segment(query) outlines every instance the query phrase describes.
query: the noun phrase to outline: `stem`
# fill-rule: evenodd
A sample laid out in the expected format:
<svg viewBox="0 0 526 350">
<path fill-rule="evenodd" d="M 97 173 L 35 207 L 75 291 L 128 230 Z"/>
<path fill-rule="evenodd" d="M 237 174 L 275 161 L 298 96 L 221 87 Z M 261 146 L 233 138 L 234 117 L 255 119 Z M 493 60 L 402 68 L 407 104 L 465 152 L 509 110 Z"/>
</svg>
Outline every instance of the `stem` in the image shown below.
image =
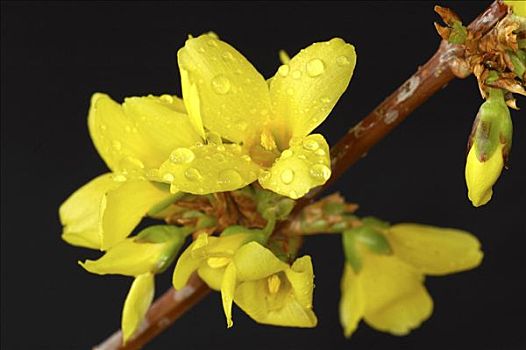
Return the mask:
<svg viewBox="0 0 526 350">
<path fill-rule="evenodd" d="M 443 41 L 437 51 L 425 65 L 421 67 L 403 84 L 368 115 L 348 132 L 331 150 L 332 166 L 332 176 L 325 185 L 314 189 L 297 203 L 291 218 L 298 214 L 303 208 L 313 202 L 315 197 L 323 191 L 345 172 L 348 168 L 365 155 L 368 151 L 406 118 L 414 110 L 455 77 L 450 66 L 453 62 L 453 58 L 462 54 L 462 48 Z M 188 310 L 206 296 L 210 290 L 203 281 L 194 275 L 186 287 L 178 291 L 171 288 L 155 301 L 148 312 L 143 327 L 134 338 L 123 346 L 119 330 L 99 345 L 93 350 L 125 350 L 140 349 Z M 507 14 L 508 8 L 502 1 L 498 0 L 493 3 L 468 26 L 469 30 L 473 32 L 487 33 L 497 22 Z M 276 230 L 286 227 L 281 225 Z"/>
</svg>

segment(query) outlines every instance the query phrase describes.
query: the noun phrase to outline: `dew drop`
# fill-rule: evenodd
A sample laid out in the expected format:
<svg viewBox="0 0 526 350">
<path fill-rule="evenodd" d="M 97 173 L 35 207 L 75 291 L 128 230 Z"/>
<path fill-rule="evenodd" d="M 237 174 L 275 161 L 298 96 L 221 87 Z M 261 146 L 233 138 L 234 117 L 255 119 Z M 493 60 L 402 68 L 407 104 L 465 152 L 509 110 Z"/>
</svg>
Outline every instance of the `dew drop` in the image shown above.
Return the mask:
<svg viewBox="0 0 526 350">
<path fill-rule="evenodd" d="M 104 131 L 108 128 L 107 127 L 105 124 L 101 124 L 100 127 L 101 130 Z"/>
<path fill-rule="evenodd" d="M 295 79 L 300 79 L 302 74 L 301 71 L 297 70 L 296 70 L 292 73 L 292 77 Z"/>
<path fill-rule="evenodd" d="M 316 151 L 318 148 L 319 150 L 319 143 L 316 141 L 312 139 L 307 139 L 303 141 L 303 148 L 310 151 Z"/>
<path fill-rule="evenodd" d="M 343 67 L 344 66 L 350 65 L 351 62 L 350 61 L 347 56 L 340 56 L 336 58 L 336 64 Z"/>
<path fill-rule="evenodd" d="M 265 182 L 269 180 L 271 176 L 271 173 L 268 171 L 265 170 L 261 172 L 259 178 L 261 181 Z"/>
<path fill-rule="evenodd" d="M 306 67 L 308 75 L 312 77 L 316 77 L 324 73 L 325 69 L 325 65 L 323 61 L 317 58 L 313 59 L 308 62 Z"/>
<path fill-rule="evenodd" d="M 174 102 L 174 101 L 173 97 L 167 94 L 165 94 L 161 96 L 160 95 L 160 99 L 165 102 L 170 103 L 170 104 Z"/>
<path fill-rule="evenodd" d="M 290 184 L 294 179 L 294 171 L 291 169 L 287 169 L 283 170 L 280 176 L 282 182 L 287 185 L 288 184 Z"/>
<path fill-rule="evenodd" d="M 250 156 L 246 154 L 240 157 L 243 159 L 243 160 L 248 162 L 252 160 Z"/>
<path fill-rule="evenodd" d="M 170 155 L 170 161 L 176 164 L 183 164 L 192 162 L 195 158 L 195 155 L 190 149 L 186 148 L 176 148 Z"/>
<path fill-rule="evenodd" d="M 321 156 L 325 156 L 326 152 L 322 149 L 318 149 L 315 153 L 316 155 Z"/>
<path fill-rule="evenodd" d="M 331 171 L 326 165 L 322 164 L 315 164 L 310 170 L 310 175 L 314 178 L 319 179 L 323 179 L 324 181 L 328 180 L 331 174 Z"/>
<path fill-rule="evenodd" d="M 282 76 L 282 77 L 286 77 L 289 73 L 290 69 L 288 65 L 286 64 L 282 65 L 278 68 L 278 74 Z"/>
<path fill-rule="evenodd" d="M 207 42 L 209 46 L 213 47 L 217 47 L 218 45 L 216 40 L 215 39 L 211 39 Z"/>
<path fill-rule="evenodd" d="M 196 181 L 200 179 L 201 178 L 201 174 L 200 173 L 196 168 L 191 167 L 187 169 L 186 170 L 184 174 L 187 179 L 191 181 Z"/>
<path fill-rule="evenodd" d="M 144 165 L 138 158 L 128 156 L 124 158 L 119 162 L 119 167 L 122 169 L 130 170 L 135 169 L 144 169 Z"/>
<path fill-rule="evenodd" d="M 331 102 L 331 99 L 328 97 L 324 97 L 320 98 L 320 101 L 323 103 L 327 104 Z"/>
<path fill-rule="evenodd" d="M 298 195 L 296 191 L 293 190 L 289 192 L 289 195 L 290 197 L 295 199 L 298 198 Z"/>
<path fill-rule="evenodd" d="M 223 171 L 219 174 L 219 180 L 218 178 L 219 183 L 225 185 L 233 187 L 239 187 L 243 184 L 243 180 L 240 174 L 236 170 L 232 169 L 228 169 Z"/>
<path fill-rule="evenodd" d="M 128 178 L 124 175 L 122 174 L 118 174 L 113 176 L 113 180 L 117 182 L 125 182 L 127 179 Z"/>
<path fill-rule="evenodd" d="M 234 58 L 232 54 L 233 53 L 231 53 L 227 51 L 226 51 L 222 54 L 222 58 L 225 60 L 233 60 Z"/>
<path fill-rule="evenodd" d="M 290 158 L 293 154 L 293 152 L 289 149 L 285 150 L 281 153 L 281 159 L 285 159 Z"/>
<path fill-rule="evenodd" d="M 121 142 L 120 142 L 116 140 L 115 140 L 113 141 L 112 142 L 112 148 L 113 146 L 114 150 L 119 151 L 121 150 L 122 146 Z"/>
<path fill-rule="evenodd" d="M 230 91 L 231 87 L 231 85 L 230 80 L 226 77 L 222 75 L 217 75 L 219 76 L 214 77 L 211 82 L 212 88 L 217 94 L 221 94 L 222 95 L 226 94 Z"/>
<path fill-rule="evenodd" d="M 173 174 L 169 173 L 165 173 L 162 178 L 162 180 L 170 183 L 174 181 L 174 179 L 175 179 Z"/>
<path fill-rule="evenodd" d="M 214 153 L 214 157 L 213 155 L 215 161 L 220 163 L 225 161 L 225 157 L 224 155 L 220 153 L 216 153 L 215 155 Z"/>
<path fill-rule="evenodd" d="M 222 152 L 224 152 L 226 150 L 225 146 L 221 144 L 222 145 L 219 145 L 216 147 L 217 151 Z"/>
</svg>

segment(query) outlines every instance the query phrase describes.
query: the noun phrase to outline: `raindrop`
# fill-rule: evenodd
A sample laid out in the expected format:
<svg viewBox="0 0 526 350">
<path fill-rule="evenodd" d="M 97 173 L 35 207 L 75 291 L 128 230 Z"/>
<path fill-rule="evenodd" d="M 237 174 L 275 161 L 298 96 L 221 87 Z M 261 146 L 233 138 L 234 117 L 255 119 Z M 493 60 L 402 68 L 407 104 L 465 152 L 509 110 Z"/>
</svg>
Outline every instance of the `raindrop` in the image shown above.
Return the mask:
<svg viewBox="0 0 526 350">
<path fill-rule="evenodd" d="M 218 45 L 216 40 L 215 39 L 211 39 L 208 41 L 208 45 L 212 47 L 217 47 Z"/>
<path fill-rule="evenodd" d="M 319 147 L 319 143 L 316 141 L 312 139 L 307 139 L 303 141 L 303 148 L 310 151 L 316 151 Z"/>
<path fill-rule="evenodd" d="M 326 153 L 325 152 L 323 149 L 318 149 L 315 153 L 316 155 L 321 156 L 325 156 Z"/>
<path fill-rule="evenodd" d="M 101 130 L 104 131 L 108 128 L 107 127 L 105 124 L 101 124 L 100 127 Z"/>
<path fill-rule="evenodd" d="M 240 157 L 243 159 L 243 160 L 248 162 L 252 160 L 250 156 L 246 154 Z"/>
<path fill-rule="evenodd" d="M 169 95 L 165 94 L 161 96 L 160 95 L 160 99 L 165 102 L 169 103 L 173 103 L 174 101 L 173 97 Z"/>
<path fill-rule="evenodd" d="M 316 58 L 309 61 L 306 66 L 308 75 L 312 77 L 316 77 L 324 73 L 325 69 L 325 65 L 323 61 L 317 58 Z"/>
<path fill-rule="evenodd" d="M 230 91 L 231 87 L 231 85 L 230 80 L 226 77 L 222 75 L 217 75 L 219 76 L 214 77 L 211 82 L 212 88 L 217 94 L 221 94 L 222 95 L 226 94 Z"/>
<path fill-rule="evenodd" d="M 232 169 L 228 169 L 223 171 L 219 174 L 219 178 L 218 180 L 220 184 L 226 185 L 230 187 L 239 187 L 243 184 L 243 180 L 240 174 L 236 170 Z"/>
<path fill-rule="evenodd" d="M 125 175 L 122 174 L 118 174 L 113 176 L 113 180 L 117 182 L 125 182 L 127 179 Z"/>
<path fill-rule="evenodd" d="M 214 157 L 215 161 L 221 163 L 219 162 L 223 162 L 225 161 L 225 157 L 224 155 L 220 153 L 216 153 L 215 155 L 214 153 Z"/>
<path fill-rule="evenodd" d="M 351 62 L 350 61 L 347 56 L 340 56 L 336 58 L 336 63 L 340 66 L 345 66 L 350 65 Z"/>
<path fill-rule="evenodd" d="M 221 144 L 222 145 L 219 145 L 216 147 L 217 151 L 222 152 L 224 152 L 226 148 L 225 147 L 225 146 Z"/>
<path fill-rule="evenodd" d="M 183 164 L 192 162 L 195 158 L 195 155 L 190 149 L 186 148 L 177 148 L 177 149 L 173 151 L 170 155 L 170 161 L 176 164 Z"/>
<path fill-rule="evenodd" d="M 297 70 L 296 70 L 292 73 L 292 77 L 295 79 L 300 79 L 302 74 L 301 71 Z"/>
<path fill-rule="evenodd" d="M 200 173 L 196 168 L 191 167 L 187 169 L 186 170 L 184 174 L 187 179 L 191 181 L 195 181 L 200 179 L 201 178 L 201 174 Z"/>
<path fill-rule="evenodd" d="M 321 164 L 315 164 L 310 170 L 310 175 L 315 178 L 319 179 L 323 179 L 324 181 L 328 180 L 331 174 L 331 170 L 325 165 Z"/>
<path fill-rule="evenodd" d="M 118 140 L 113 140 L 112 143 L 112 148 L 113 146 L 114 150 L 119 151 L 121 150 L 122 146 L 121 142 L 117 141 Z"/>
<path fill-rule="evenodd" d="M 290 158 L 293 154 L 293 153 L 290 149 L 286 149 L 288 150 L 283 151 L 281 155 L 281 159 L 285 159 Z"/>
<path fill-rule="evenodd" d="M 282 77 L 286 77 L 289 73 L 290 69 L 288 65 L 286 63 L 285 65 L 281 65 L 278 69 L 278 74 L 282 76 Z"/>
<path fill-rule="evenodd" d="M 222 54 L 222 58 L 225 60 L 233 60 L 234 58 L 232 54 L 233 53 L 231 53 L 227 51 L 226 51 Z"/>
<path fill-rule="evenodd" d="M 291 169 L 284 169 L 280 176 L 282 182 L 287 185 L 288 184 L 290 184 L 294 179 L 294 171 Z"/>
<path fill-rule="evenodd" d="M 327 104 L 331 102 L 331 99 L 328 97 L 322 97 L 320 100 L 321 102 Z"/>
<path fill-rule="evenodd" d="M 170 183 L 174 181 L 174 179 L 175 179 L 173 174 L 169 173 L 165 173 L 162 178 L 162 180 Z"/>
</svg>

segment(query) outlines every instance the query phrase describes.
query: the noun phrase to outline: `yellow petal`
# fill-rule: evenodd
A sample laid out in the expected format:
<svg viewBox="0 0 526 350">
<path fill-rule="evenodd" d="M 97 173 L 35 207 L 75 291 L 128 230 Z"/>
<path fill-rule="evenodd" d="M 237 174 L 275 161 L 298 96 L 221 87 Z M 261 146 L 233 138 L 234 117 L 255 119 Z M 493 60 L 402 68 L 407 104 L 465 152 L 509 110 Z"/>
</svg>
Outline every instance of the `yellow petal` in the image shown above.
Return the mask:
<svg viewBox="0 0 526 350">
<path fill-rule="evenodd" d="M 341 282 L 341 297 L 339 306 L 340 316 L 340 320 L 346 337 L 349 337 L 353 334 L 364 314 L 366 302 L 366 295 L 364 294 L 362 286 L 360 282 L 360 275 L 354 272 L 350 264 L 345 264 L 344 273 Z"/>
<path fill-rule="evenodd" d="M 161 165 L 159 172 L 160 177 L 166 182 L 172 184 L 172 191 L 179 191 L 196 194 L 204 194 L 236 190 L 247 185 L 256 180 L 260 169 L 239 145 L 235 144 L 217 145 L 209 144 L 175 149 L 168 160 Z"/>
<path fill-rule="evenodd" d="M 123 106 L 112 100 L 108 95 L 98 93 L 93 95 L 88 120 L 90 134 L 97 150 L 110 169 L 116 172 L 123 172 L 128 174 L 143 173 L 145 168 L 157 168 L 169 155 L 173 148 L 192 144 L 201 140 L 197 133 L 192 129 L 189 119 L 180 110 L 180 103 L 176 97 L 169 96 L 161 97 L 140 97 L 128 98 Z"/>
<path fill-rule="evenodd" d="M 237 250 L 233 258 L 235 264 L 237 268 L 237 276 L 240 281 L 246 281 L 262 279 L 280 271 L 288 270 L 288 265 L 280 260 L 268 249 L 256 242 L 249 242 Z"/>
<path fill-rule="evenodd" d="M 317 318 L 312 310 L 301 305 L 292 293 L 290 285 L 280 287 L 279 295 L 275 296 L 269 296 L 268 286 L 265 278 L 261 280 L 242 282 L 237 286 L 234 300 L 239 307 L 253 319 L 259 323 L 279 326 L 298 327 L 310 328 L 316 326 L 317 322 Z M 280 299 L 277 302 L 273 300 L 276 297 Z"/>
<path fill-rule="evenodd" d="M 270 98 L 268 88 L 264 79 L 243 55 L 226 43 L 207 34 L 187 40 L 185 47 L 179 50 L 178 59 L 182 80 L 182 87 L 185 104 L 192 120 L 197 124 L 201 119 L 206 128 L 233 142 L 240 143 L 248 136 L 252 135 L 267 119 L 270 112 Z"/>
<path fill-rule="evenodd" d="M 123 343 L 126 343 L 134 334 L 142 323 L 154 296 L 154 278 L 152 273 L 145 273 L 135 278 L 135 279 L 126 298 L 122 314 L 122 329 Z"/>
<path fill-rule="evenodd" d="M 170 193 L 164 191 L 158 186 L 150 182 L 142 180 L 130 180 L 125 182 L 118 188 L 108 193 L 104 196 L 102 208 L 103 208 L 102 221 L 103 229 L 102 248 L 104 251 L 127 237 L 146 214 L 151 207 L 169 197 Z"/>
<path fill-rule="evenodd" d="M 303 137 L 307 135 L 323 122 L 347 87 L 352 76 L 356 61 L 356 54 L 353 46 L 346 43 L 340 38 L 335 38 L 327 42 L 315 43 L 303 50 L 291 59 L 289 63 L 280 67 L 272 80 L 270 90 L 272 103 L 276 114 L 281 118 L 285 118 L 289 127 L 291 136 Z"/>
<path fill-rule="evenodd" d="M 202 234 L 191 244 L 187 248 L 180 256 L 177 261 L 176 266 L 173 273 L 172 282 L 175 289 L 178 290 L 182 289 L 187 283 L 192 273 L 198 269 L 200 265 L 206 258 L 204 250 L 208 244 L 208 240 L 213 237 L 208 238 L 206 234 Z M 195 254 L 195 250 L 201 250 L 204 254 Z"/>
<path fill-rule="evenodd" d="M 220 291 L 223 280 L 223 276 L 225 272 L 225 268 L 214 268 L 210 267 L 207 263 L 201 263 L 197 271 L 200 278 L 213 290 Z"/>
<path fill-rule="evenodd" d="M 479 265 L 482 259 L 483 255 L 480 249 L 480 243 L 476 237 L 465 231 L 447 228 L 439 228 L 430 226 L 414 224 L 398 224 L 391 227 L 388 232 L 388 237 L 390 245 L 396 256 L 420 270 L 425 274 L 438 275 L 442 275 L 471 269 Z"/>
<path fill-rule="evenodd" d="M 137 276 L 149 272 L 156 272 L 159 267 L 165 262 L 166 255 L 170 253 L 170 248 L 175 243 L 171 241 L 164 243 L 153 243 L 137 242 L 135 238 L 128 238 L 118 243 L 110 249 L 99 259 L 95 261 L 88 260 L 84 263 L 80 263 L 87 271 L 101 275 L 110 274 L 118 274 L 132 276 Z"/>
<path fill-rule="evenodd" d="M 119 187 L 121 183 L 113 181 L 112 174 L 104 174 L 92 180 L 72 194 L 61 206 L 59 210 L 60 221 L 64 227 L 62 237 L 65 241 L 73 245 L 78 246 L 96 249 L 101 249 L 102 231 L 102 227 L 100 219 L 101 208 L 104 196 L 107 192 Z"/>
<path fill-rule="evenodd" d="M 505 0 L 504 2 L 509 6 L 511 6 L 513 10 L 513 13 L 517 15 L 522 17 L 526 17 L 526 1 L 522 0 Z"/>
<path fill-rule="evenodd" d="M 222 303 L 225 315 L 227 322 L 227 327 L 229 328 L 233 326 L 232 315 L 232 304 L 234 296 L 236 285 L 236 266 L 231 263 L 226 267 L 223 277 L 221 288 Z"/>
<path fill-rule="evenodd" d="M 329 147 L 323 136 L 318 134 L 314 134 L 298 140 L 293 139 L 291 143 L 290 148 L 282 152 L 280 157 L 274 163 L 268 172 L 263 172 L 259 178 L 259 182 L 263 188 L 271 190 L 279 194 L 295 199 L 299 198 L 306 194 L 311 188 L 322 185 L 329 179 L 331 174 L 330 165 Z"/>
<path fill-rule="evenodd" d="M 480 162 L 476 156 L 475 145 L 472 146 L 468 154 L 466 162 L 465 173 L 466 182 L 468 189 L 468 196 L 472 203 L 476 207 L 481 206 L 487 203 L 491 198 L 493 193 L 492 188 L 499 177 L 504 165 L 504 162 L 502 154 L 503 144 L 499 144 L 490 158 L 484 162 Z"/>
<path fill-rule="evenodd" d="M 396 335 L 406 335 L 413 329 L 417 327 L 432 314 L 433 303 L 423 284 L 423 275 L 417 270 L 394 256 L 367 254 L 360 275 L 360 279 L 363 288 L 363 292 L 367 299 L 364 314 L 365 321 L 373 328 Z"/>
<path fill-rule="evenodd" d="M 285 274 L 291 285 L 297 301 L 305 308 L 312 308 L 312 303 L 314 284 L 314 277 L 311 256 L 303 256 L 303 257 L 296 259 L 290 269 L 285 270 Z"/>
</svg>

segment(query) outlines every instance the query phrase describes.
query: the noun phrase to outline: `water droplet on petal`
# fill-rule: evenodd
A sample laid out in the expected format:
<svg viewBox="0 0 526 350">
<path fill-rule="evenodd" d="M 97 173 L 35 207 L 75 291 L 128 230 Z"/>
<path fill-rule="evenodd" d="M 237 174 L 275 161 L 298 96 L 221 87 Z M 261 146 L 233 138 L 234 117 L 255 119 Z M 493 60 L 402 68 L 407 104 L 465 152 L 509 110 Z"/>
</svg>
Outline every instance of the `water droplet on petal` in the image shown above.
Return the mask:
<svg viewBox="0 0 526 350">
<path fill-rule="evenodd" d="M 240 157 L 243 159 L 243 160 L 248 162 L 252 160 L 250 156 L 246 154 Z"/>
<path fill-rule="evenodd" d="M 117 182 L 125 182 L 127 179 L 128 178 L 124 175 L 122 174 L 118 174 L 113 176 L 113 180 Z"/>
<path fill-rule="evenodd" d="M 310 175 L 314 178 L 319 179 L 323 179 L 324 181 L 328 180 L 331 174 L 331 171 L 326 165 L 322 164 L 315 164 L 310 170 Z"/>
<path fill-rule="evenodd" d="M 290 184 L 294 179 L 294 171 L 291 169 L 286 169 L 284 170 L 283 170 L 280 176 L 281 180 L 284 184 Z"/>
<path fill-rule="evenodd" d="M 227 51 L 226 51 L 222 54 L 222 58 L 225 60 L 233 60 L 234 58 L 232 54 L 233 53 L 231 53 Z"/>
<path fill-rule="evenodd" d="M 214 153 L 214 157 L 213 155 L 215 161 L 220 163 L 225 161 L 225 157 L 224 155 L 220 153 L 216 153 L 215 155 Z"/>
<path fill-rule="evenodd" d="M 100 127 L 101 130 L 104 131 L 108 128 L 107 127 L 105 124 L 101 124 Z"/>
<path fill-rule="evenodd" d="M 293 190 L 289 192 L 289 195 L 290 197 L 296 199 L 294 198 L 298 198 L 298 195 L 296 191 Z"/>
<path fill-rule="evenodd" d="M 314 77 L 318 76 L 324 73 L 325 69 L 325 65 L 323 61 L 317 58 L 310 60 L 307 64 L 306 68 L 309 76 Z"/>
<path fill-rule="evenodd" d="M 173 97 L 167 94 L 165 94 L 161 96 L 160 95 L 160 99 L 165 102 L 170 103 L 170 104 L 174 102 L 174 101 Z"/>
<path fill-rule="evenodd" d="M 266 181 L 270 179 L 271 175 L 272 174 L 268 171 L 265 170 L 260 173 L 259 178 L 260 180 L 265 182 Z"/>
<path fill-rule="evenodd" d="M 177 148 L 171 153 L 169 158 L 171 162 L 175 163 L 176 164 L 183 164 L 192 162 L 195 158 L 195 154 L 190 149 L 186 148 Z"/>
<path fill-rule="evenodd" d="M 216 40 L 215 39 L 211 39 L 207 42 L 209 46 L 213 47 L 217 47 L 218 45 Z"/>
<path fill-rule="evenodd" d="M 173 174 L 169 173 L 165 173 L 162 178 L 162 180 L 170 183 L 173 182 L 175 178 Z"/>
<path fill-rule="evenodd" d="M 226 150 L 224 149 L 226 149 L 224 145 L 220 144 L 222 145 L 219 145 L 216 147 L 217 151 L 222 152 Z"/>
<path fill-rule="evenodd" d="M 319 143 L 316 141 L 312 139 L 307 139 L 303 141 L 303 148 L 310 151 L 314 151 L 318 149 L 319 147 Z"/>
<path fill-rule="evenodd" d="M 281 159 L 285 159 L 290 158 L 293 154 L 293 152 L 289 149 L 285 150 L 281 153 Z"/>
<path fill-rule="evenodd" d="M 300 79 L 302 74 L 301 71 L 297 70 L 296 70 L 292 73 L 292 77 L 295 79 Z"/>
<path fill-rule="evenodd" d="M 286 64 L 282 65 L 278 68 L 278 74 L 282 76 L 282 77 L 286 77 L 289 73 L 290 69 L 288 65 Z"/>
<path fill-rule="evenodd" d="M 320 101 L 323 103 L 327 104 L 331 102 L 331 99 L 328 97 L 324 97 L 320 98 Z"/>
<path fill-rule="evenodd" d="M 336 58 L 336 63 L 340 66 L 345 66 L 350 65 L 351 62 L 350 61 L 348 57 L 344 56 L 340 56 Z"/>
<path fill-rule="evenodd" d="M 187 179 L 191 181 L 196 181 L 200 179 L 201 178 L 201 174 L 200 173 L 196 168 L 191 167 L 187 169 L 186 170 L 184 174 Z"/>
<path fill-rule="evenodd" d="M 226 94 L 230 91 L 231 87 L 231 85 L 230 80 L 226 77 L 222 75 L 217 75 L 219 76 L 214 77 L 211 82 L 212 88 L 217 94 L 221 94 L 222 95 Z"/>
<path fill-rule="evenodd" d="M 316 155 L 321 156 L 325 156 L 326 152 L 322 149 L 318 149 L 315 153 Z"/>
<path fill-rule="evenodd" d="M 118 163 L 121 169 L 129 170 L 138 169 L 142 169 L 144 168 L 144 164 L 138 159 L 134 157 L 129 156 L 124 158 Z"/>
<path fill-rule="evenodd" d="M 122 147 L 122 146 L 121 142 L 120 142 L 116 140 L 112 141 L 112 146 L 116 151 L 120 151 Z"/>
<path fill-rule="evenodd" d="M 243 184 L 243 180 L 240 174 L 236 170 L 232 169 L 228 169 L 223 171 L 219 174 L 219 180 L 218 178 L 219 183 L 225 185 L 235 187 L 239 187 Z"/>
</svg>

